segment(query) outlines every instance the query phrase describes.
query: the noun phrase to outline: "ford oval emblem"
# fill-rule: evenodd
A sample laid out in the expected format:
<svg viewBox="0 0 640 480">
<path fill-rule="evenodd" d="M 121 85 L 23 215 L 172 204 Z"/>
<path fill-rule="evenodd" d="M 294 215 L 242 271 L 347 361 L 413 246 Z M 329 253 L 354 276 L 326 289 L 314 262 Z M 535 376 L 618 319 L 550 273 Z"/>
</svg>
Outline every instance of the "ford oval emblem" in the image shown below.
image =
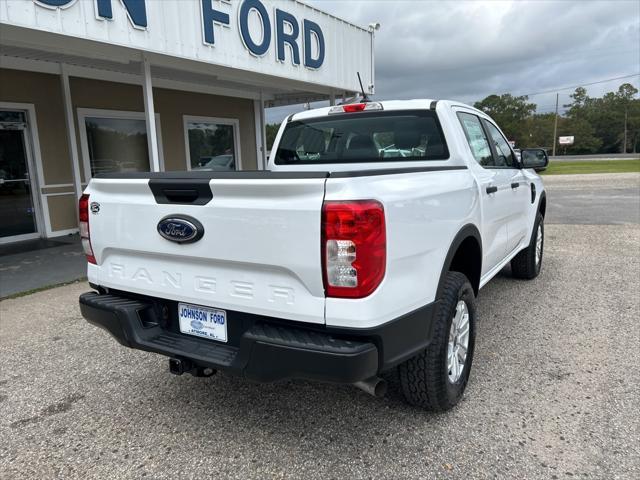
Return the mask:
<svg viewBox="0 0 640 480">
<path fill-rule="evenodd" d="M 204 325 L 203 324 L 203 323 L 197 320 L 192 320 L 191 323 L 191 327 L 196 330 L 202 330 Z"/>
<path fill-rule="evenodd" d="M 157 226 L 158 233 L 167 240 L 178 243 L 192 243 L 197 241 L 203 237 L 204 233 L 204 228 L 200 222 L 193 218 L 185 215 L 170 215 L 160 220 Z"/>
</svg>

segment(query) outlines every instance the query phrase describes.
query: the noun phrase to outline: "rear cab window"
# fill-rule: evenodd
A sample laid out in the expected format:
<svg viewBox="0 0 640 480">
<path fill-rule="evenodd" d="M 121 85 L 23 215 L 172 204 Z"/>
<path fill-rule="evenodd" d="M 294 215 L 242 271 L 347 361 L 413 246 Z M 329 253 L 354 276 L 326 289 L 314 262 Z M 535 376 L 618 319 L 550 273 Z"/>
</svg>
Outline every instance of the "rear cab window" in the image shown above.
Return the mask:
<svg viewBox="0 0 640 480">
<path fill-rule="evenodd" d="M 463 112 L 458 112 L 457 115 L 463 128 L 464 133 L 473 155 L 476 161 L 483 167 L 490 167 L 495 166 L 495 164 L 488 138 L 480 120 L 478 116 Z"/>
<path fill-rule="evenodd" d="M 402 111 L 382 111 L 334 114 L 321 117 L 291 121 L 286 126 L 276 152 L 275 165 L 350 163 L 436 160 L 445 160 L 450 158 L 443 132 L 435 112 L 427 110 L 404 110 Z"/>
</svg>

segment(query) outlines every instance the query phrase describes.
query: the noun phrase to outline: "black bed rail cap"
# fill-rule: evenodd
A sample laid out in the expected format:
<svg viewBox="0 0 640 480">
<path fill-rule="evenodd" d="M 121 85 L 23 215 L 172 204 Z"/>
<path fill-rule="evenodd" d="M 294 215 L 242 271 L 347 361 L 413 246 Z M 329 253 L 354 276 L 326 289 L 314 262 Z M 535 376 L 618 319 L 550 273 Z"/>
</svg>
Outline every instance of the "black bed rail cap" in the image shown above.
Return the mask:
<svg viewBox="0 0 640 480">
<path fill-rule="evenodd" d="M 193 180 L 204 179 L 208 180 L 221 179 L 303 179 L 326 178 L 329 176 L 329 172 L 319 171 L 279 172 L 256 170 L 244 170 L 242 171 L 181 171 L 159 172 L 126 172 L 104 173 L 95 175 L 94 178 L 99 179 L 135 179 L 186 180 Z"/>
</svg>

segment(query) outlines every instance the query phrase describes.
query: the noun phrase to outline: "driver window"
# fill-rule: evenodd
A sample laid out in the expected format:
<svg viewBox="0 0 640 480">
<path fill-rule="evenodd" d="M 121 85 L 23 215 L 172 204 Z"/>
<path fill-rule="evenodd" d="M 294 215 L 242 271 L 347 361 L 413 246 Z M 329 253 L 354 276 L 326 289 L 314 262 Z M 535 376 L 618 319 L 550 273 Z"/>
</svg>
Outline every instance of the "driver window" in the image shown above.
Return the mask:
<svg viewBox="0 0 640 480">
<path fill-rule="evenodd" d="M 514 158 L 510 147 L 508 143 L 497 128 L 492 123 L 485 121 L 485 126 L 486 126 L 496 151 L 496 166 L 501 167 L 514 167 Z"/>
</svg>

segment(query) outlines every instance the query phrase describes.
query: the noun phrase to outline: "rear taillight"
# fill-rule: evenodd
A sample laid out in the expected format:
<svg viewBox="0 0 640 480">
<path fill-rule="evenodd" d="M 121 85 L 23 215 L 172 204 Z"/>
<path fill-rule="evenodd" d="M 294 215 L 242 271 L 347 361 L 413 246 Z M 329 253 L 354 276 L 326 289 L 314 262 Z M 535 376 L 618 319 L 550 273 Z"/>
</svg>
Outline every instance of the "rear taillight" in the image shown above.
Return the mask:
<svg viewBox="0 0 640 480">
<path fill-rule="evenodd" d="M 328 201 L 323 204 L 322 219 L 322 249 L 324 284 L 326 295 L 330 297 L 361 298 L 370 295 L 378 286 L 384 277 L 386 265 L 386 234 L 384 210 L 382 204 L 373 200 L 341 202 Z"/>
<path fill-rule="evenodd" d="M 82 246 L 88 262 L 93 264 L 97 264 L 92 248 L 90 239 L 89 216 L 89 194 L 83 194 L 79 201 L 79 227 Z"/>
</svg>

